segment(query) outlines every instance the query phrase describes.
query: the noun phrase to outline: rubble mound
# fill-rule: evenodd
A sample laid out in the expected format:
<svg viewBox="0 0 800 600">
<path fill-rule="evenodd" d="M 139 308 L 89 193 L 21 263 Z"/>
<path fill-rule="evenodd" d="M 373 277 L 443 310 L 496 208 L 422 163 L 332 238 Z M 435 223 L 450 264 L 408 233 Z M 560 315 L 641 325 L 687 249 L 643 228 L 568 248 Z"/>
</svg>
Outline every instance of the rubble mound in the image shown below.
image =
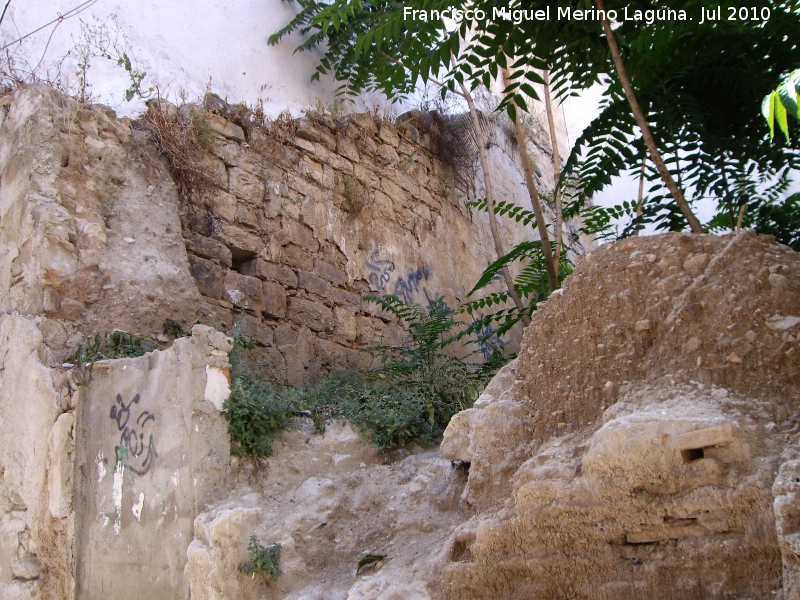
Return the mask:
<svg viewBox="0 0 800 600">
<path fill-rule="evenodd" d="M 796 347 L 800 329 L 800 255 L 766 236 L 745 232 L 728 236 L 672 234 L 628 240 L 605 246 L 581 259 L 563 288 L 538 310 L 527 329 L 519 359 L 502 370 L 473 408 L 458 414 L 447 429 L 442 446 L 444 457 L 471 463 L 463 500 L 475 512 L 455 530 L 440 596 L 450 598 L 694 598 L 799 597 L 797 555 L 799 544 L 797 420 L 800 415 L 800 360 Z"/>
</svg>

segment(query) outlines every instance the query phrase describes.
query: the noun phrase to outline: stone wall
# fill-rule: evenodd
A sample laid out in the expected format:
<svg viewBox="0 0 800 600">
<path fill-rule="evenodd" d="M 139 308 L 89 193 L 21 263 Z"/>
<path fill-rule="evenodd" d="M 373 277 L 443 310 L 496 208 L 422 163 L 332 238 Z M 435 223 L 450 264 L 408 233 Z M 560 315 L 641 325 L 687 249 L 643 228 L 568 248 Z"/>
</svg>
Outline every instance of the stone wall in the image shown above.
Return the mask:
<svg viewBox="0 0 800 600">
<path fill-rule="evenodd" d="M 145 130 L 99 106 L 83 106 L 39 84 L 21 89 L 3 100 L 5 120 L 0 130 L 0 242 L 6 257 L 0 265 L 0 310 L 45 316 L 41 324 L 50 363 L 57 364 L 89 333 L 122 329 L 167 343 L 174 339 L 163 331 L 168 319 L 188 330 L 197 320 L 229 330 L 238 319 L 247 335 L 259 342 L 261 357 L 276 376 L 297 386 L 333 366 L 365 368 L 371 359 L 358 348 L 402 339 L 402 329 L 361 297 L 368 293 L 393 293 L 408 301 L 425 305 L 440 295 L 457 307 L 495 256 L 486 214 L 468 207 L 466 202 L 483 192 L 445 163 L 435 147 L 435 120 L 428 113 L 407 115 L 391 123 L 366 113 L 339 117 L 309 113 L 303 120 L 284 119 L 260 128 L 235 124 L 223 101 L 214 105 L 217 113 L 198 106 L 162 107 L 191 119 L 202 130 L 204 151 L 197 159 L 201 185 L 178 189 Z M 501 126 L 495 130 L 490 156 L 499 197 L 530 207 L 513 149 Z M 544 190 L 553 185 L 547 138 L 541 130 L 529 146 L 538 161 L 537 176 Z M 500 218 L 500 228 L 506 248 L 535 235 L 531 228 Z M 514 350 L 519 331 L 510 336 Z"/>
<path fill-rule="evenodd" d="M 210 152 L 202 159 L 212 187 L 184 195 L 182 216 L 190 269 L 205 300 L 229 319 L 232 311 L 245 310 L 249 334 L 273 349 L 270 356 L 278 372 L 285 370 L 288 381 L 295 384 L 334 364 L 362 368 L 369 363 L 358 349 L 381 342 L 398 341 L 399 332 L 361 296 L 388 293 L 423 306 L 442 295 L 451 306 L 457 306 L 495 256 L 486 214 L 466 206 L 476 195 L 475 186 L 439 157 L 450 149 L 437 148 L 435 115 L 411 112 L 390 123 L 367 113 L 338 117 L 309 113 L 306 118 L 284 124 L 284 134 L 256 129 L 246 130 L 200 107 L 181 107 L 181 111 L 210 126 L 216 135 Z M 500 198 L 531 206 L 502 129 L 497 128 L 491 155 Z M 499 219 L 506 249 L 534 234 L 512 221 Z M 549 161 L 543 150 L 532 144 L 531 149 L 541 162 Z M 548 186 L 544 172 L 537 167 L 539 185 Z M 511 348 L 516 349 L 519 332 L 514 332 Z"/>
</svg>

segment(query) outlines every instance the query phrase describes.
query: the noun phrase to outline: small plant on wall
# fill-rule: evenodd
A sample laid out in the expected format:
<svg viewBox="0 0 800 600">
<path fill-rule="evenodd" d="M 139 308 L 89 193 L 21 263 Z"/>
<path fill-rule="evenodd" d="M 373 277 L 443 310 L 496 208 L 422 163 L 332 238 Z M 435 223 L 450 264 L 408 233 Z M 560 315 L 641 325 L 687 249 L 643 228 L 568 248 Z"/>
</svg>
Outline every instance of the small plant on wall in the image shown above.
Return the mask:
<svg viewBox="0 0 800 600">
<path fill-rule="evenodd" d="M 255 576 L 256 573 L 264 573 L 274 581 L 281 575 L 280 558 L 282 545 L 279 543 L 275 543 L 269 546 L 265 546 L 259 543 L 255 535 L 251 535 L 249 539 L 248 552 L 251 560 L 238 564 L 238 570 L 243 573 Z"/>
</svg>

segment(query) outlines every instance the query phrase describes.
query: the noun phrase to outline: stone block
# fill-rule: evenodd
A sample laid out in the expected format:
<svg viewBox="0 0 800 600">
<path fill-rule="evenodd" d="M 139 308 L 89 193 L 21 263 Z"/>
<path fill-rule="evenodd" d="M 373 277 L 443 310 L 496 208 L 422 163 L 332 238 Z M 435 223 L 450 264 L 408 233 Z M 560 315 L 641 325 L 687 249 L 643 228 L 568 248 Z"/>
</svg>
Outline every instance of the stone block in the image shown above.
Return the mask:
<svg viewBox="0 0 800 600">
<path fill-rule="evenodd" d="M 285 318 L 287 310 L 287 301 L 286 290 L 281 284 L 274 281 L 264 281 L 262 285 L 264 302 L 265 306 L 263 311 L 265 315 L 274 318 Z"/>
<path fill-rule="evenodd" d="M 397 169 L 393 174 L 393 175 L 397 184 L 414 198 L 419 198 L 420 183 L 411 175 Z"/>
<path fill-rule="evenodd" d="M 323 173 L 322 186 L 327 190 L 333 190 L 336 186 L 336 175 L 334 169 L 328 165 L 323 165 Z"/>
<path fill-rule="evenodd" d="M 381 181 L 381 190 L 389 196 L 393 201 L 403 203 L 405 206 L 408 202 L 407 192 L 398 185 L 388 178 L 384 177 Z"/>
<path fill-rule="evenodd" d="M 319 244 L 314 236 L 313 229 L 309 226 L 292 219 L 286 218 L 282 223 L 286 238 L 290 242 L 312 252 L 316 252 L 319 248 Z"/>
<path fill-rule="evenodd" d="M 309 271 L 313 270 L 313 260 L 312 255 L 300 247 L 294 244 L 288 244 L 280 248 L 279 253 L 279 258 L 280 262 L 298 269 Z"/>
<path fill-rule="evenodd" d="M 255 207 L 245 202 L 239 202 L 236 208 L 235 215 L 235 222 L 254 229 L 258 229 L 258 221 Z"/>
<path fill-rule="evenodd" d="M 330 309 L 321 304 L 295 297 L 289 299 L 287 314 L 287 318 L 293 322 L 305 326 L 314 331 L 320 332 L 325 331 L 331 331 L 334 326 L 333 312 Z"/>
<path fill-rule="evenodd" d="M 238 157 L 239 151 L 239 145 L 226 139 L 216 138 L 211 149 L 212 154 L 221 159 L 226 166 L 239 166 L 239 161 Z"/>
<path fill-rule="evenodd" d="M 229 268 L 232 263 L 231 251 L 225 245 L 218 241 L 198 234 L 193 234 L 190 238 L 185 240 L 187 251 L 203 258 L 219 261 L 219 263 Z"/>
<path fill-rule="evenodd" d="M 245 136 L 242 128 L 221 116 L 205 111 L 200 112 L 200 109 L 195 109 L 195 116 L 200 118 L 214 131 L 227 138 L 241 143 L 245 141 Z"/>
<path fill-rule="evenodd" d="M 701 429 L 676 436 L 675 441 L 676 447 L 680 450 L 691 450 L 704 448 L 712 446 L 731 444 L 734 440 L 732 426 L 728 423 L 723 425 Z"/>
<path fill-rule="evenodd" d="M 335 307 L 334 314 L 336 323 L 334 333 L 349 343 L 355 341 L 358 332 L 355 311 L 342 307 Z"/>
<path fill-rule="evenodd" d="M 288 267 L 270 262 L 260 257 L 255 258 L 246 262 L 241 265 L 240 272 L 245 275 L 257 277 L 264 280 L 274 280 L 286 287 L 293 288 L 297 288 L 297 277 L 292 269 Z"/>
<path fill-rule="evenodd" d="M 229 192 L 241 199 L 256 205 L 262 204 L 266 197 L 266 189 L 264 180 L 238 167 L 232 167 L 228 170 L 229 186 Z"/>
<path fill-rule="evenodd" d="M 353 171 L 354 177 L 369 187 L 377 189 L 380 187 L 380 179 L 377 174 L 367 167 L 359 165 L 355 165 Z"/>
<path fill-rule="evenodd" d="M 271 346 L 274 340 L 272 328 L 264 324 L 261 319 L 248 314 L 244 314 L 241 320 L 241 331 L 246 337 L 266 346 Z"/>
<path fill-rule="evenodd" d="M 391 127 L 386 125 L 382 125 L 379 132 L 379 137 L 385 142 L 391 146 L 396 147 L 399 145 L 400 139 L 396 131 Z"/>
<path fill-rule="evenodd" d="M 306 139 L 299 137 L 295 137 L 292 143 L 297 147 L 311 154 L 316 154 L 316 147 L 314 143 Z"/>
<path fill-rule="evenodd" d="M 316 155 L 317 160 L 339 172 L 350 175 L 353 173 L 353 165 L 349 160 L 338 155 L 323 148 L 320 147 Z"/>
<path fill-rule="evenodd" d="M 303 271 L 297 273 L 298 279 L 298 286 L 308 292 L 324 298 L 329 295 L 331 287 L 329 283 L 316 275 Z"/>
<path fill-rule="evenodd" d="M 239 274 L 233 271 L 227 271 L 224 282 L 226 294 L 235 307 L 247 308 L 257 312 L 263 311 L 265 307 L 262 284 L 261 280 L 257 278 Z"/>
<path fill-rule="evenodd" d="M 229 193 L 222 190 L 215 190 L 208 195 L 207 204 L 209 209 L 213 214 L 222 218 L 228 221 L 232 221 L 235 219 L 237 203 L 236 197 Z"/>
<path fill-rule="evenodd" d="M 377 126 L 374 119 L 370 113 L 356 113 L 354 114 L 348 115 L 347 120 L 356 126 L 360 131 L 369 134 L 374 134 L 377 130 Z"/>
<path fill-rule="evenodd" d="M 264 249 L 265 244 L 260 237 L 244 230 L 239 226 L 233 225 L 223 225 L 215 235 L 231 252 L 232 258 L 236 260 L 243 260 L 251 257 Z"/>
<path fill-rule="evenodd" d="M 337 138 L 336 153 L 352 162 L 360 162 L 360 156 L 354 142 L 349 138 L 340 134 Z"/>
<path fill-rule="evenodd" d="M 297 121 L 295 132 L 296 136 L 314 143 L 324 145 L 329 151 L 335 151 L 336 145 L 336 140 L 332 135 L 314 124 L 308 118 L 302 118 Z"/>
<path fill-rule="evenodd" d="M 308 178 L 322 185 L 324 174 L 323 164 L 313 159 L 308 156 L 304 156 L 301 161 L 301 172 Z"/>
<path fill-rule="evenodd" d="M 396 164 L 401 160 L 397 152 L 393 146 L 386 144 L 382 144 L 377 148 L 376 155 L 377 159 L 387 165 L 392 164 Z"/>
<path fill-rule="evenodd" d="M 333 266 L 322 260 L 316 258 L 314 269 L 315 274 L 338 286 L 342 286 L 346 285 L 348 281 L 346 273 L 343 270 Z"/>
<path fill-rule="evenodd" d="M 274 342 L 276 346 L 281 347 L 295 344 L 298 337 L 298 332 L 290 327 L 284 325 L 280 325 L 274 329 Z"/>
<path fill-rule="evenodd" d="M 329 369 L 335 369 L 347 366 L 348 361 L 347 352 L 347 348 L 331 340 L 317 338 L 315 341 L 316 349 L 315 355 L 320 360 L 320 366 Z"/>
<path fill-rule="evenodd" d="M 337 305 L 343 305 L 352 307 L 359 310 L 361 309 L 362 300 L 360 295 L 338 288 L 331 288 L 328 299 Z"/>
<path fill-rule="evenodd" d="M 289 189 L 294 191 L 303 196 L 311 198 L 319 198 L 325 193 L 324 190 L 317 186 L 313 183 L 290 172 L 289 177 L 289 183 L 288 185 Z"/>
<path fill-rule="evenodd" d="M 204 176 L 214 185 L 223 189 L 228 189 L 228 177 L 226 168 L 224 163 L 221 159 L 209 154 L 202 154 L 200 160 L 200 167 Z"/>
<path fill-rule="evenodd" d="M 222 299 L 225 291 L 224 281 L 225 275 L 225 269 L 213 262 L 196 256 L 188 255 L 189 269 L 196 282 L 198 290 L 202 295 L 217 299 Z"/>
</svg>

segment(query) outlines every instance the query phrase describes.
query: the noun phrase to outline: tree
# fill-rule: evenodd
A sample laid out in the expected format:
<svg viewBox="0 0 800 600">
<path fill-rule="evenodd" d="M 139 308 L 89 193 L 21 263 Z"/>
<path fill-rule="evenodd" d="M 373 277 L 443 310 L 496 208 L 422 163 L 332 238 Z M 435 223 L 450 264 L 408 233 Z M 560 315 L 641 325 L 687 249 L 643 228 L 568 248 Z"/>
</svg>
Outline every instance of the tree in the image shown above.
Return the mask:
<svg viewBox="0 0 800 600">
<path fill-rule="evenodd" d="M 788 144 L 790 140 L 788 120 L 787 115 L 791 115 L 794 119 L 800 119 L 800 113 L 797 108 L 800 103 L 800 69 L 792 72 L 781 85 L 764 98 L 762 105 L 762 111 L 770 129 L 770 139 L 774 138 L 775 124 L 779 126 L 780 131 L 784 133 Z"/>
</svg>

